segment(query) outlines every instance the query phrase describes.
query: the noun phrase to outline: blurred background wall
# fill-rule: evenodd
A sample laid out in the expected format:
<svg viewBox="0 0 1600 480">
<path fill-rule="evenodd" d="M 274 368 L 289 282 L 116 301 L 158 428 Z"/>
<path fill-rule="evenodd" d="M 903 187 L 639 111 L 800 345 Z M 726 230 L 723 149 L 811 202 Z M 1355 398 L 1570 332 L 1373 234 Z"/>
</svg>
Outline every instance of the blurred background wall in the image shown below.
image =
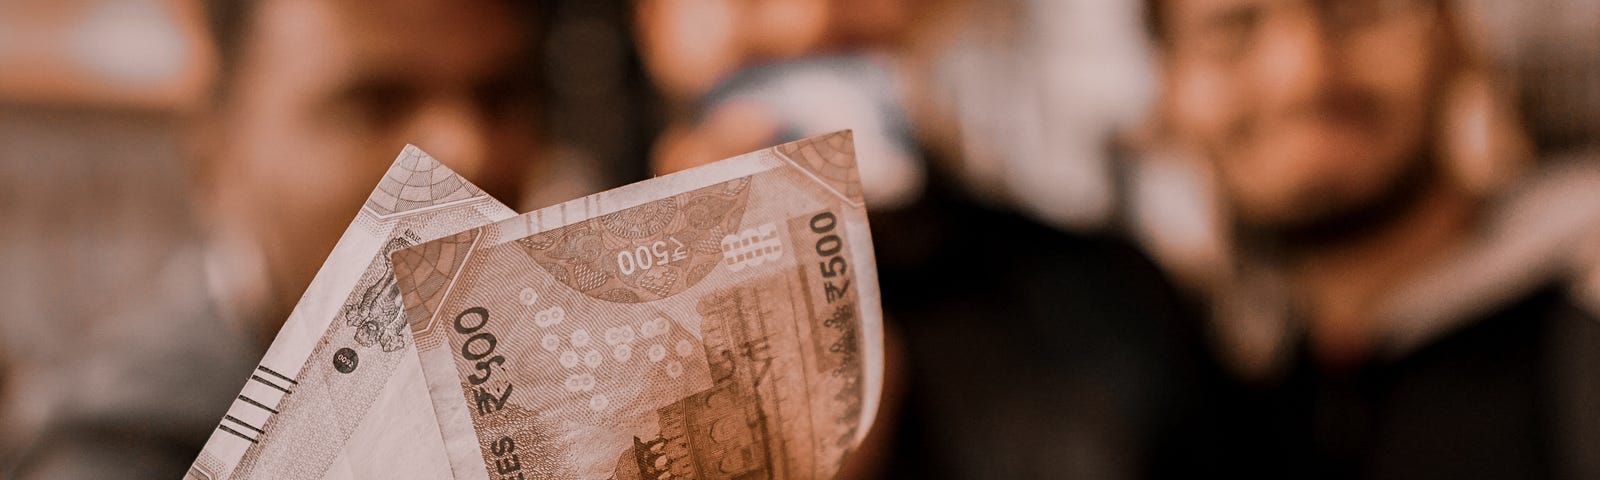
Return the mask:
<svg viewBox="0 0 1600 480">
<path fill-rule="evenodd" d="M 180 114 L 194 105 L 209 66 L 196 12 L 184 2 L 163 0 L 87 1 L 9 1 L 0 3 L 0 225 L 1 300 L 7 305 L 1 346 L 11 357 L 36 349 L 58 349 L 74 344 L 69 336 L 90 326 L 90 319 L 104 318 L 139 293 L 123 287 L 151 277 L 173 245 L 192 239 L 185 171 L 181 162 Z"/>
</svg>

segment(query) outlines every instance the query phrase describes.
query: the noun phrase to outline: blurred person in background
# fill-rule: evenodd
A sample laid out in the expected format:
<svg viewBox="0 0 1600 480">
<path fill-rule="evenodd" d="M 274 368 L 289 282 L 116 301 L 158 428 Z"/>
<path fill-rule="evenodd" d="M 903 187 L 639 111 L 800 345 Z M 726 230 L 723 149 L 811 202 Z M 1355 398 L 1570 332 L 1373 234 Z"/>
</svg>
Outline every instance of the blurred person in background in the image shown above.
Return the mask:
<svg viewBox="0 0 1600 480">
<path fill-rule="evenodd" d="M 894 444 L 884 467 L 890 478 L 1142 478 L 1152 466 L 1152 434 L 1191 374 L 1184 369 L 1205 353 L 1182 340 L 1199 335 L 1191 309 L 1152 261 L 1121 233 L 1117 169 L 1126 151 L 1118 145 L 1117 131 L 1134 122 L 1145 101 L 1138 9 L 1128 3 L 1091 0 L 1013 0 L 976 2 L 954 0 L 919 4 L 901 48 L 906 111 L 926 159 L 926 185 L 915 203 L 872 217 L 886 316 L 899 340 L 890 380 L 899 380 L 898 410 L 888 425 Z"/>
<path fill-rule="evenodd" d="M 1011 35 L 1010 27 L 1026 23 L 1039 35 L 1073 9 L 1042 8 L 1043 2 L 897 2 L 657 0 L 636 2 L 637 37 L 654 81 L 681 114 L 657 144 L 652 168 L 661 174 L 813 134 L 844 128 L 855 129 L 889 334 L 886 399 L 878 424 L 844 470 L 843 478 L 1130 478 L 1140 473 L 1142 436 L 1169 382 L 1157 368 L 1184 335 L 1179 302 L 1155 265 L 1127 241 L 1110 234 L 1064 231 L 1028 216 L 1028 196 L 1005 198 L 971 178 L 974 160 L 959 148 L 936 150 L 943 157 L 925 162 L 922 140 L 951 144 L 933 124 L 946 120 L 913 115 L 907 84 L 936 83 L 980 102 L 976 111 L 961 111 L 954 121 L 971 132 L 992 132 L 1037 121 L 1036 110 L 1007 111 L 1033 98 L 1031 90 L 995 106 L 982 94 L 995 94 L 1027 78 L 1029 55 L 1047 50 L 987 50 L 994 62 L 973 62 L 973 42 Z M 1041 164 L 1076 161 L 1075 153 L 1108 149 L 1103 135 L 1076 149 L 1034 159 Z M 904 68 L 922 54 L 960 57 L 941 72 Z M 931 81 L 907 76 L 937 74 L 989 78 L 992 82 Z M 1019 67 L 991 78 L 981 68 L 1009 62 Z M 1128 35 L 1138 39 L 1137 16 L 1129 14 Z M 1035 19 L 1038 9 L 1059 16 Z M 952 91 L 923 88 L 933 96 Z"/>
<path fill-rule="evenodd" d="M 113 334 L 117 341 L 73 354 L 68 363 L 7 365 L 3 471 L 6 478 L 176 478 L 182 475 L 366 196 L 405 144 L 415 143 L 496 197 L 514 204 L 527 177 L 541 173 L 535 150 L 537 13 L 533 3 L 495 0 L 448 1 L 410 0 L 373 5 L 343 0 L 241 0 L 206 2 L 220 68 L 210 103 L 194 120 L 190 152 L 197 175 L 200 240 L 174 245 L 164 264 L 147 278 L 139 301 L 117 305 L 115 321 L 100 322 L 83 333 L 87 340 Z"/>
<path fill-rule="evenodd" d="M 537 76 L 535 3 L 498 0 L 449 1 L 409 0 L 379 6 L 340 0 L 245 0 L 211 3 L 221 65 L 214 101 L 197 124 L 196 160 L 203 197 L 201 213 L 212 238 L 208 272 L 227 309 L 257 332 L 263 342 L 270 341 L 368 194 L 404 144 L 415 144 L 494 196 L 514 205 L 528 176 L 537 173 L 535 87 Z"/>
<path fill-rule="evenodd" d="M 1213 354 L 1209 373 L 1195 377 L 1158 435 L 1156 476 L 1367 478 L 1595 478 L 1600 475 L 1600 300 L 1600 166 L 1593 157 L 1537 158 L 1502 83 L 1486 66 L 1460 9 L 1450 0 L 1153 0 L 1148 3 L 1149 25 L 1163 77 L 1151 155 L 1194 159 L 1215 198 L 1218 251 L 1167 260 L 1207 297 L 1214 313 L 1206 337 Z"/>
</svg>

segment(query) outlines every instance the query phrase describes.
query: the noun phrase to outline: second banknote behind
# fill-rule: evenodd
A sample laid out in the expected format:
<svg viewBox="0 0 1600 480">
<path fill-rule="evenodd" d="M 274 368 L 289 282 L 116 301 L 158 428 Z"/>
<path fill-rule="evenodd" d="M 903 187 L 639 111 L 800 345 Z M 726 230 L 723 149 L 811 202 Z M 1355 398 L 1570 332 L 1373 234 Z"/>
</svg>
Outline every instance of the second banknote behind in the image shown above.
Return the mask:
<svg viewBox="0 0 1600 480">
<path fill-rule="evenodd" d="M 780 146 L 594 195 L 394 252 L 396 279 L 455 479 L 829 478 L 863 438 L 876 410 L 882 384 L 882 328 L 876 273 L 850 133 L 846 131 Z"/>
</svg>

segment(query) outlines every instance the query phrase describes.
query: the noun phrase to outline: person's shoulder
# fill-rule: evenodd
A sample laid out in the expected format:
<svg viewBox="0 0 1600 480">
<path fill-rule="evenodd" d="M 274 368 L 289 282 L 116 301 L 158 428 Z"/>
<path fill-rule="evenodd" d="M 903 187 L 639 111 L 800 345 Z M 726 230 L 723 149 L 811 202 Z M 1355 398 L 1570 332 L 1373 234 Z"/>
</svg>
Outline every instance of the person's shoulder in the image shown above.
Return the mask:
<svg viewBox="0 0 1600 480">
<path fill-rule="evenodd" d="M 1588 251 L 1580 261 L 1574 270 L 1573 279 L 1569 286 L 1570 297 L 1575 307 L 1596 322 L 1600 324 L 1600 231 L 1588 244 Z"/>
<path fill-rule="evenodd" d="M 1076 230 L 1047 223 L 995 201 L 988 201 L 971 194 L 934 185 L 916 205 L 892 212 L 879 212 L 872 221 L 886 225 L 881 229 L 886 237 L 916 235 L 908 240 L 934 245 L 942 255 L 1004 263 L 1012 259 L 1023 264 L 1035 264 L 1042 258 L 1139 259 L 1144 257 L 1141 250 L 1130 241 L 1113 233 Z"/>
<path fill-rule="evenodd" d="M 1541 159 L 1541 167 L 1535 175 L 1517 207 L 1536 212 L 1547 223 L 1566 224 L 1567 228 L 1559 229 L 1564 235 L 1547 235 L 1560 240 L 1559 270 L 1565 273 L 1561 282 L 1565 288 L 1564 302 L 1591 320 L 1600 322 L 1600 146 L 1564 152 Z"/>
<path fill-rule="evenodd" d="M 1100 281 L 1114 278 L 1129 279 L 1137 278 L 1151 283 L 1164 283 L 1164 276 L 1143 249 L 1126 236 L 1111 230 L 1077 230 L 1048 223 L 1027 214 L 997 207 L 982 206 L 976 208 L 969 214 L 973 225 L 991 233 L 985 243 L 990 255 L 1005 257 L 1014 267 L 1047 275 L 1067 275 L 1096 278 Z"/>
<path fill-rule="evenodd" d="M 1148 255 L 1132 241 L 1112 232 L 1081 232 L 1050 224 L 998 204 L 984 201 L 959 191 L 936 190 L 911 210 L 882 214 L 873 219 L 873 232 L 889 274 L 885 275 L 886 292 L 910 289 L 920 298 L 936 297 L 1010 299 L 1035 292 L 1065 303 L 1102 303 L 1122 298 L 1173 297 L 1174 288 Z M 916 253 L 909 258 L 895 258 L 906 252 Z"/>
</svg>

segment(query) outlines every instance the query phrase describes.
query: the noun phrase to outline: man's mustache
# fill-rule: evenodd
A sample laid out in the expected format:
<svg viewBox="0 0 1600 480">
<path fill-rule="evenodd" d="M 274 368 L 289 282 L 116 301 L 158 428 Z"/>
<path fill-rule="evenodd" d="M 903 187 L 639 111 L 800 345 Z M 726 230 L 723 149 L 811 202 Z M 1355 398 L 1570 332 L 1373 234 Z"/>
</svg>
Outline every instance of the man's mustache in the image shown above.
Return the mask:
<svg viewBox="0 0 1600 480">
<path fill-rule="evenodd" d="M 1314 122 L 1375 128 L 1382 114 L 1383 106 L 1377 95 L 1366 89 L 1346 88 L 1327 91 L 1318 95 L 1280 107 L 1261 106 L 1268 111 L 1257 115 L 1250 115 L 1240 119 L 1229 132 L 1230 141 L 1240 141 L 1254 139 L 1270 126 L 1290 122 Z"/>
</svg>

